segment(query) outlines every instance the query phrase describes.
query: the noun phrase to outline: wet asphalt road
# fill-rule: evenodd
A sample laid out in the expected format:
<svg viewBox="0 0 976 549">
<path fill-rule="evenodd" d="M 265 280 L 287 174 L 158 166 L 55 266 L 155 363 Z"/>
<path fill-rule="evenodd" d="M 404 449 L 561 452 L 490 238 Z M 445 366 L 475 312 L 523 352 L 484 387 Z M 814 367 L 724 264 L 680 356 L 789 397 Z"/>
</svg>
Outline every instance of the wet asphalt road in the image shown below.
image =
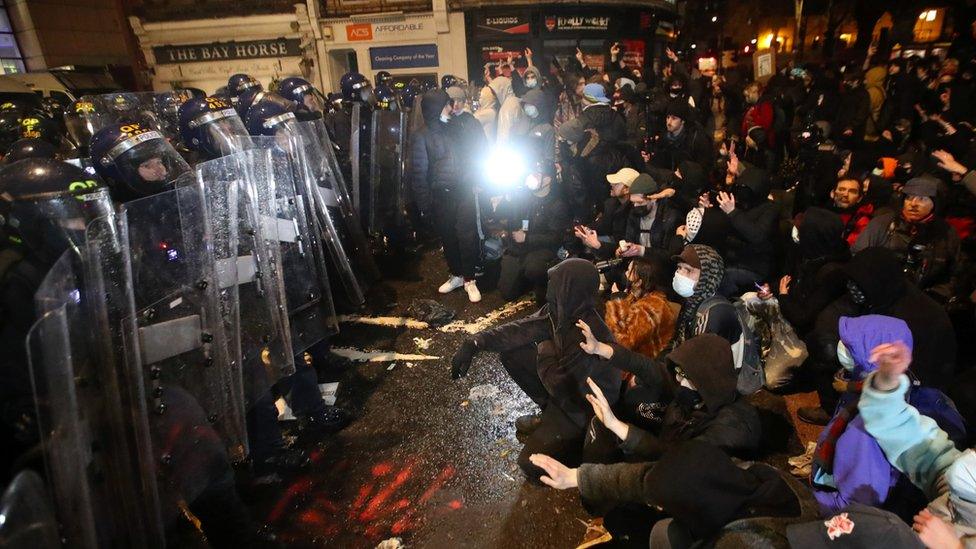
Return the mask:
<svg viewBox="0 0 976 549">
<path fill-rule="evenodd" d="M 495 355 L 483 353 L 477 357 L 466 379 L 450 380 L 450 357 L 466 334 L 346 323 L 332 346 L 439 356 L 438 360 L 408 362 L 354 363 L 335 357 L 328 376 L 341 382 L 337 403 L 355 412 L 357 420 L 340 433 L 314 443 L 299 442 L 310 451 L 314 464 L 301 474 L 288 478 L 280 489 L 250 497 L 257 519 L 269 523 L 287 547 L 374 547 L 386 538 L 399 537 L 408 547 L 549 548 L 574 548 L 584 536 L 586 516 L 575 491 L 560 492 L 526 482 L 515 462 L 522 445 L 515 440 L 513 421 L 520 415 L 537 411 L 537 407 L 511 382 Z M 397 293 L 397 306 L 385 315 L 401 315 L 414 298 L 435 299 L 456 312 L 458 320 L 471 321 L 504 305 L 495 291 L 483 291 L 483 302 L 470 305 L 462 289 L 442 297 L 435 290 L 447 277 L 441 254 L 435 250 L 414 261 L 395 261 L 389 271 L 413 280 L 388 280 Z M 788 456 L 802 452 L 783 399 L 761 392 L 754 399 L 764 412 L 766 445 L 761 460 L 783 467 Z M 418 349 L 415 337 L 432 340 L 428 349 Z M 529 306 L 508 319 L 533 311 Z"/>
</svg>

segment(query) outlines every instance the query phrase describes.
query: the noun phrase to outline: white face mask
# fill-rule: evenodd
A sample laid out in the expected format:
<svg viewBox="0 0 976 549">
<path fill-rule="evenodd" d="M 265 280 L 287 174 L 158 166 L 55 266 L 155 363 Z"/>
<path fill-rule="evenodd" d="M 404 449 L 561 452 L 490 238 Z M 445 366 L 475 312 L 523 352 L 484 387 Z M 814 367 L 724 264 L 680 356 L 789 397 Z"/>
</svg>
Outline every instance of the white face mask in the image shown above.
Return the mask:
<svg viewBox="0 0 976 549">
<path fill-rule="evenodd" d="M 853 371 L 855 367 L 855 362 L 847 347 L 842 341 L 838 341 L 837 348 L 837 357 L 839 362 L 844 369 L 849 372 Z"/>
<path fill-rule="evenodd" d="M 794 243 L 799 243 L 799 240 L 800 241 L 798 228 L 794 225 L 791 232 L 792 239 Z"/>
<path fill-rule="evenodd" d="M 538 83 L 537 79 L 533 78 L 525 80 L 525 84 L 527 88 L 532 89 L 536 87 Z"/>
<path fill-rule="evenodd" d="M 676 273 L 674 276 L 672 283 L 672 287 L 679 296 L 686 298 L 691 297 L 694 293 L 696 282 L 693 280 L 683 275 Z"/>
<path fill-rule="evenodd" d="M 524 107 L 524 111 L 527 116 L 534 119 L 540 114 L 536 106 L 527 103 Z"/>
<path fill-rule="evenodd" d="M 685 377 L 679 377 L 679 385 L 693 391 L 697 391 L 697 389 L 693 383 Z"/>
</svg>

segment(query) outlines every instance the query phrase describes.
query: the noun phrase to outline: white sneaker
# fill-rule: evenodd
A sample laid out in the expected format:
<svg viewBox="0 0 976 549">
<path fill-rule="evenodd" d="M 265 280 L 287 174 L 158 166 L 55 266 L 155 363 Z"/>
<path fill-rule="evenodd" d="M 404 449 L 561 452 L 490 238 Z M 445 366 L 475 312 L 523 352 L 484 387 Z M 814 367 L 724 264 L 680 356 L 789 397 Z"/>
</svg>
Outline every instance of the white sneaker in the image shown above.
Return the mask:
<svg viewBox="0 0 976 549">
<path fill-rule="evenodd" d="M 457 276 L 452 276 L 443 284 L 439 287 L 438 292 L 442 294 L 446 294 L 464 286 L 464 281 L 463 277 Z"/>
<path fill-rule="evenodd" d="M 462 283 L 466 292 L 471 303 L 476 303 L 481 301 L 481 294 L 476 284 L 476 281 L 472 280 L 472 281 Z"/>
</svg>

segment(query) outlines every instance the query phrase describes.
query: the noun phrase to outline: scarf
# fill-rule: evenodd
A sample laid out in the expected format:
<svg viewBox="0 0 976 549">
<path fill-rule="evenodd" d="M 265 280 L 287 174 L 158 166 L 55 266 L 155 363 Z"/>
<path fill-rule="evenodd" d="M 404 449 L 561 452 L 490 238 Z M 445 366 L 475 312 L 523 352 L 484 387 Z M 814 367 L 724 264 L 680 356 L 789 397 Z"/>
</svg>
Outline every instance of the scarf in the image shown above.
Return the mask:
<svg viewBox="0 0 976 549">
<path fill-rule="evenodd" d="M 720 255 L 712 248 L 708 246 L 693 244 L 689 246 L 697 253 L 701 267 L 700 276 L 693 295 L 685 300 L 679 314 L 674 335 L 668 347 L 669 350 L 673 350 L 687 339 L 694 337 L 697 312 L 701 304 L 715 295 L 724 275 L 724 262 Z"/>
</svg>

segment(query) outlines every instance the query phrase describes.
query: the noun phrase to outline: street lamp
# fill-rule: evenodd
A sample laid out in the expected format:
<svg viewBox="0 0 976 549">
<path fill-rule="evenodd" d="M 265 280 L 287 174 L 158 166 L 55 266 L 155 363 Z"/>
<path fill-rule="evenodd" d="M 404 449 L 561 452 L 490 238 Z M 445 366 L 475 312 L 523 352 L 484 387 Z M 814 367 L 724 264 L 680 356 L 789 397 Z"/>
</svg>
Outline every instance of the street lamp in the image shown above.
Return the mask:
<svg viewBox="0 0 976 549">
<path fill-rule="evenodd" d="M 717 16 L 713 16 L 710 21 L 714 23 L 717 22 Z"/>
</svg>

